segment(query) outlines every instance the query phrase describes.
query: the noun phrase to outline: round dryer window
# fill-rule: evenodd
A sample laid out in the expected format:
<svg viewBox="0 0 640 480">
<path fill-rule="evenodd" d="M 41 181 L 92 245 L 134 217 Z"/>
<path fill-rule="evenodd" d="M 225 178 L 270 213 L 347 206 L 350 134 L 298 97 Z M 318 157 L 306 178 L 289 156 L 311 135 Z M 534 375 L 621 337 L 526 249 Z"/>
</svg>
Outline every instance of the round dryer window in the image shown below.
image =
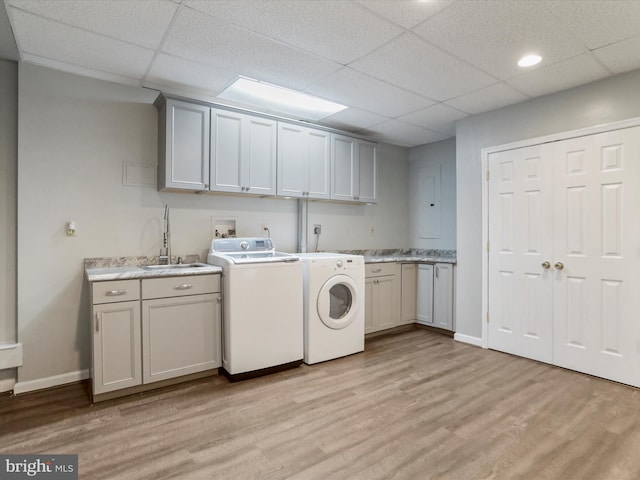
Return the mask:
<svg viewBox="0 0 640 480">
<path fill-rule="evenodd" d="M 355 283 L 352 278 L 346 275 L 336 275 L 328 280 L 319 291 L 317 302 L 317 309 L 320 320 L 328 327 L 334 329 L 341 329 L 346 327 L 353 322 L 356 313 L 358 301 L 356 287 Z"/>
</svg>

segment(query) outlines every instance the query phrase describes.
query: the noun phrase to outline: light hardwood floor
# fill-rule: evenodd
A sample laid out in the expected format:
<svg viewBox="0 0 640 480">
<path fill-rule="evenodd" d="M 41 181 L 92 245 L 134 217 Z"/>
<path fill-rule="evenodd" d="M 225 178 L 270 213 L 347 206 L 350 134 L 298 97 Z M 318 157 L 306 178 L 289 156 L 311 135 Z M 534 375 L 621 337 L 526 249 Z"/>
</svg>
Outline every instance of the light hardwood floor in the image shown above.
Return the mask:
<svg viewBox="0 0 640 480">
<path fill-rule="evenodd" d="M 417 329 L 368 341 L 363 354 L 234 384 L 216 377 L 90 406 L 85 385 L 80 384 L 17 397 L 0 396 L 0 453 L 79 453 L 80 479 L 302 479 L 306 480 L 403 479 L 578 479 L 640 479 L 640 390 L 505 354 L 469 346 L 437 333 Z"/>
</svg>

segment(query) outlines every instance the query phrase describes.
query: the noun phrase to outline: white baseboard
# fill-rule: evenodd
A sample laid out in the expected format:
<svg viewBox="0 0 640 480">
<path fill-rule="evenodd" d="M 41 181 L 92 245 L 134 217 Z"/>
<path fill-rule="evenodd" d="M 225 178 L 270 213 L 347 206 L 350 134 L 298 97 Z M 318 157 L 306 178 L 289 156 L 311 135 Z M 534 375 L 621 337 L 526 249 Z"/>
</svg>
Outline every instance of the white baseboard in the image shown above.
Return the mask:
<svg viewBox="0 0 640 480">
<path fill-rule="evenodd" d="M 478 337 L 475 337 L 458 333 L 454 333 L 454 340 L 464 343 L 465 343 L 480 347 L 483 347 L 483 343 L 482 338 Z"/>
<path fill-rule="evenodd" d="M 21 343 L 0 343 L 0 370 L 22 366 L 23 356 L 23 349 Z"/>
<path fill-rule="evenodd" d="M 15 382 L 15 378 L 12 378 L 8 379 L 0 380 L 0 393 L 2 393 L 10 391 L 14 389 Z"/>
<path fill-rule="evenodd" d="M 63 385 L 68 383 L 72 383 L 87 379 L 89 378 L 89 369 L 77 371 L 34 380 L 17 382 L 13 388 L 15 395 L 19 394 Z"/>
</svg>

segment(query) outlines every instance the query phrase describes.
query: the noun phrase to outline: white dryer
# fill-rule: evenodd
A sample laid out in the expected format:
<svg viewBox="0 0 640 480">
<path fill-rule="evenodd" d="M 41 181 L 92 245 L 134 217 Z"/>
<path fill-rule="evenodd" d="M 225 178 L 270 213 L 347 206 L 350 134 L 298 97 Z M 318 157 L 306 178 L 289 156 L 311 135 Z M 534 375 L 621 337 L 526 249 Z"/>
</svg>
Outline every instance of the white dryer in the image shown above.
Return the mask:
<svg viewBox="0 0 640 480">
<path fill-rule="evenodd" d="M 332 253 L 309 253 L 307 254 L 297 254 L 303 262 L 304 308 L 304 363 L 311 364 L 326 361 L 364 351 L 364 260 L 363 256 Z"/>
</svg>

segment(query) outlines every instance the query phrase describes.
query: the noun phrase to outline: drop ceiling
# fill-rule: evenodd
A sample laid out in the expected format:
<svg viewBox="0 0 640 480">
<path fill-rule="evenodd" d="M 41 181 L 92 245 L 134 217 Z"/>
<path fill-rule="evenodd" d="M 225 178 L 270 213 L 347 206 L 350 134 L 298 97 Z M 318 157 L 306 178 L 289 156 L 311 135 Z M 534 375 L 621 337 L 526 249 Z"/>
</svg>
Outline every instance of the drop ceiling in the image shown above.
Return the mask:
<svg viewBox="0 0 640 480">
<path fill-rule="evenodd" d="M 630 0 L 296 0 L 4 0 L 20 60 L 78 74 L 215 101 L 216 95 L 240 75 L 313 94 L 350 107 L 318 122 L 401 146 L 416 146 L 455 136 L 455 122 L 459 119 L 640 68 L 640 0 Z M 543 56 L 541 64 L 524 70 L 515 64 L 520 57 L 533 51 Z"/>
</svg>

